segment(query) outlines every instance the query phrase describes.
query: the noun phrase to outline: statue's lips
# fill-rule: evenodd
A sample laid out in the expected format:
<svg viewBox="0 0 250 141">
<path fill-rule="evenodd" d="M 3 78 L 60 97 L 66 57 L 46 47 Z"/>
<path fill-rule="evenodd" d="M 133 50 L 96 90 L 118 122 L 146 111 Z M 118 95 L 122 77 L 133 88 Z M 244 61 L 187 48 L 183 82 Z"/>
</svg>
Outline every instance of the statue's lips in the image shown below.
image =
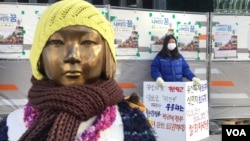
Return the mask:
<svg viewBox="0 0 250 141">
<path fill-rule="evenodd" d="M 67 71 L 65 74 L 65 76 L 70 77 L 78 77 L 82 75 L 83 74 L 79 71 Z"/>
</svg>

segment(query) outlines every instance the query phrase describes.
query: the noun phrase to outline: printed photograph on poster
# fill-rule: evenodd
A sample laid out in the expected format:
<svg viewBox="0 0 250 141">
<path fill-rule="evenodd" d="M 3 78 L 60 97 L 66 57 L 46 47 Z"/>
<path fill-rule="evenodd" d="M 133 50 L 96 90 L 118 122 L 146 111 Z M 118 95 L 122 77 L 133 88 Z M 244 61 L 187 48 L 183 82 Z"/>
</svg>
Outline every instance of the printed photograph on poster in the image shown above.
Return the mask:
<svg viewBox="0 0 250 141">
<path fill-rule="evenodd" d="M 197 59 L 199 56 L 200 55 L 196 52 L 199 52 L 201 47 L 200 45 L 202 41 L 200 41 L 200 35 L 202 35 L 201 26 L 197 23 L 199 22 L 196 22 L 192 24 L 190 22 L 189 24 L 185 23 L 179 24 L 177 30 L 178 28 L 178 46 L 180 53 L 186 57 L 184 58 L 191 59 Z M 204 36 L 204 33 L 203 34 Z"/>
<path fill-rule="evenodd" d="M 179 47 L 181 51 L 194 51 L 196 52 L 199 48 L 199 43 L 198 28 L 194 25 L 188 25 L 184 24 L 182 25 L 178 25 L 178 32 L 179 30 L 178 35 L 179 39 L 178 40 L 178 47 Z"/>
<path fill-rule="evenodd" d="M 20 17 L 19 17 L 14 13 L 0 13 L 0 52 L 5 53 L 22 52 L 23 42 L 23 37 L 22 30 L 23 32 L 23 27 L 21 24 L 22 21 Z"/>
<path fill-rule="evenodd" d="M 224 57 L 231 58 L 236 58 L 237 56 L 238 37 L 236 33 L 236 27 L 232 26 L 234 25 L 226 24 L 217 24 L 214 28 L 214 48 L 214 58 L 226 58 Z"/>
<path fill-rule="evenodd" d="M 136 28 L 137 24 L 136 26 L 134 22 L 132 19 L 120 19 L 118 18 L 111 22 L 114 28 L 115 32 L 115 41 L 116 53 L 119 57 L 121 55 L 127 56 L 125 55 L 130 55 L 135 56 L 138 51 L 138 46 L 139 46 L 138 42 L 138 38 L 139 34 Z"/>
</svg>

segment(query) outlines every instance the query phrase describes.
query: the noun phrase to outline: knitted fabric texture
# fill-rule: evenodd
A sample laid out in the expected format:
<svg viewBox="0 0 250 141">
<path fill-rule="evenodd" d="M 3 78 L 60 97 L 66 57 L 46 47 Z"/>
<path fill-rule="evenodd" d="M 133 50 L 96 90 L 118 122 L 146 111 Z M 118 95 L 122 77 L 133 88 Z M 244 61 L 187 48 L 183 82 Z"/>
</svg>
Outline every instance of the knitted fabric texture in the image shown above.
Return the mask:
<svg viewBox="0 0 250 141">
<path fill-rule="evenodd" d="M 44 77 L 38 70 L 37 64 L 43 49 L 45 46 L 47 41 L 53 33 L 65 27 L 73 25 L 81 25 L 89 27 L 99 32 L 102 36 L 107 42 L 108 44 L 114 60 L 116 61 L 116 58 L 114 44 L 114 31 L 111 25 L 108 20 L 104 17 L 98 9 L 91 4 L 83 0 L 63 0 L 53 4 L 44 11 L 38 22 L 34 36 L 34 38 L 30 54 L 30 61 L 32 69 L 32 72 L 36 79 L 40 80 Z"/>
<path fill-rule="evenodd" d="M 100 132 L 105 130 L 111 126 L 116 119 L 116 106 L 113 105 L 108 107 L 98 116 L 97 117 L 93 124 L 81 134 L 82 135 L 75 140 L 77 141 L 98 141 L 98 140 L 100 137 Z M 31 106 L 28 102 L 25 106 L 24 111 L 24 121 L 27 128 L 29 128 L 32 123 L 36 120 L 38 116 L 41 112 L 38 111 L 32 107 Z M 1 139 L 0 141 L 2 141 Z"/>
<path fill-rule="evenodd" d="M 37 119 L 23 135 L 19 141 L 30 141 L 37 140 L 35 141 L 54 140 L 58 141 L 61 140 L 73 141 L 74 140 L 79 126 L 82 121 L 86 121 L 92 117 L 101 114 L 106 107 L 113 105 L 115 105 L 123 99 L 123 91 L 114 80 L 99 80 L 95 83 L 90 85 L 70 86 L 66 87 L 59 87 L 50 80 L 36 80 L 33 76 L 32 81 L 32 86 L 28 94 L 29 104 L 30 102 L 31 106 L 41 112 L 37 118 Z"/>
<path fill-rule="evenodd" d="M 135 109 L 130 107 L 126 101 L 121 101 L 118 105 L 119 108 L 118 109 L 121 114 L 122 119 L 123 123 L 124 135 L 124 141 L 156 141 L 155 132 L 151 126 L 152 125 L 148 124 L 145 120 L 146 118 L 145 116 L 141 111 L 136 108 Z M 0 131 L 1 131 L 0 141 L 8 141 L 8 139 L 7 132 L 8 128 L 6 124 L 6 119 L 1 122 L 0 124 Z"/>
<path fill-rule="evenodd" d="M 8 127 L 6 126 L 7 124 L 7 119 L 5 116 L 0 122 L 0 141 L 8 141 L 8 135 L 7 137 Z"/>
<path fill-rule="evenodd" d="M 122 118 L 124 130 L 124 141 L 156 141 L 155 132 L 151 125 L 148 123 L 146 118 L 143 112 L 142 112 L 137 108 L 131 108 L 126 101 L 123 101 L 118 104 L 118 105 L 120 113 Z"/>
</svg>

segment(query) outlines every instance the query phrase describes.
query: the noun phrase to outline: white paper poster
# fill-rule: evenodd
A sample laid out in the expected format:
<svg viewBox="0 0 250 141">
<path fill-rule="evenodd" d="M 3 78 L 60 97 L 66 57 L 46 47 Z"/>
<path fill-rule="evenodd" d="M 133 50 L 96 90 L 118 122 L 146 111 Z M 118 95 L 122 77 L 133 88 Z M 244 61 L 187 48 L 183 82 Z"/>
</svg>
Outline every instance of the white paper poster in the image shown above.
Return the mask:
<svg viewBox="0 0 250 141">
<path fill-rule="evenodd" d="M 1 11 L 0 14 L 0 52 L 3 53 L 9 53 L 18 52 L 22 52 L 23 42 L 23 29 L 21 16 L 17 14 L 14 12 Z"/>
<path fill-rule="evenodd" d="M 136 56 L 138 49 L 139 44 L 138 41 L 139 33 L 137 27 L 137 18 L 136 20 L 137 15 L 134 11 L 122 10 L 113 9 L 112 11 L 111 9 L 111 15 L 110 21 L 114 29 L 115 33 L 115 39 L 116 55 L 119 56 Z"/>
<path fill-rule="evenodd" d="M 236 33 L 236 29 L 233 25 L 223 24 L 219 24 L 215 26 L 214 39 L 215 37 L 214 56 L 216 58 L 225 58 L 223 57 L 236 58 L 237 56 L 237 46 L 238 41 Z"/>
<path fill-rule="evenodd" d="M 208 107 L 207 84 L 206 80 L 202 82 L 200 87 L 194 87 L 192 82 L 165 82 L 165 86 L 163 89 L 157 86 L 155 82 L 144 82 L 143 95 L 143 99 L 147 109 L 145 113 L 147 117 L 151 119 L 153 128 L 156 130 L 157 141 L 166 141 L 166 137 L 171 140 L 180 141 L 197 141 L 201 139 L 205 138 L 209 136 L 209 124 Z"/>
</svg>

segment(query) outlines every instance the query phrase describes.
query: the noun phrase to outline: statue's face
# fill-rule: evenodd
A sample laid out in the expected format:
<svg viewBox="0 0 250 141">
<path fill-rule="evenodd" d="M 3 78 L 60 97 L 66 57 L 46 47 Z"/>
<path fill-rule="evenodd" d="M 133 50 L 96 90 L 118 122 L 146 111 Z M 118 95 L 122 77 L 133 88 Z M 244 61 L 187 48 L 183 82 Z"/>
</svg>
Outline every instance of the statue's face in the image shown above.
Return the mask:
<svg viewBox="0 0 250 141">
<path fill-rule="evenodd" d="M 42 53 L 42 60 L 43 68 L 45 72 L 47 77 L 58 84 L 64 86 L 69 86 L 85 84 L 89 84 L 94 82 L 99 79 L 103 70 L 104 58 L 103 53 L 104 55 L 105 45 L 104 40 L 98 32 L 90 28 L 83 26 L 71 26 L 62 29 L 52 35 L 48 40 L 44 49 Z"/>
</svg>

